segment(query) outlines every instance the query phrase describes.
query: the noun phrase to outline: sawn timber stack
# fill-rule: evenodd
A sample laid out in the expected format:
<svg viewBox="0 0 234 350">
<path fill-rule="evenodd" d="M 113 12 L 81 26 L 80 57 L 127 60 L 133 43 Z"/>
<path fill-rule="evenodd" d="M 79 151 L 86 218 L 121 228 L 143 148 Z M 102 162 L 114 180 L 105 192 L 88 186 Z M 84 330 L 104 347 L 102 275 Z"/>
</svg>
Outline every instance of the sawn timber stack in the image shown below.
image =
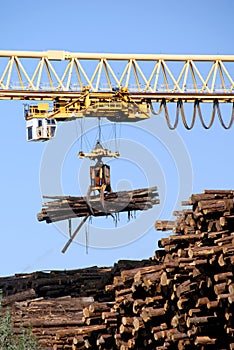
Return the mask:
<svg viewBox="0 0 234 350">
<path fill-rule="evenodd" d="M 127 212 L 147 210 L 160 203 L 159 202 L 157 187 L 150 187 L 152 188 L 136 189 L 138 190 L 114 192 L 105 194 L 104 201 L 104 207 L 103 207 L 99 196 L 91 196 L 90 198 L 79 196 L 80 197 L 72 196 L 44 196 L 44 198 L 52 199 L 51 201 L 44 203 L 40 213 L 38 213 L 37 217 L 39 221 L 45 221 L 48 223 L 79 217 L 85 217 L 90 215 L 97 216 L 103 216 L 112 215 L 121 212 Z"/>
</svg>

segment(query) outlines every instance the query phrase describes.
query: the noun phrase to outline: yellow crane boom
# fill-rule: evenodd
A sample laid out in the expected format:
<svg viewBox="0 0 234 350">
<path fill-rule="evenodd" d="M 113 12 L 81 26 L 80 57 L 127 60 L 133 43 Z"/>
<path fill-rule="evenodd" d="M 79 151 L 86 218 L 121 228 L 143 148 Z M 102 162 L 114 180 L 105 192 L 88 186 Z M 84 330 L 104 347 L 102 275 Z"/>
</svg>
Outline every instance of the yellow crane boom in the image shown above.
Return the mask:
<svg viewBox="0 0 234 350">
<path fill-rule="evenodd" d="M 217 113 L 223 126 L 227 128 L 233 124 L 234 115 L 228 125 L 224 125 L 219 108 L 220 103 L 234 104 L 234 55 L 185 55 L 151 54 L 84 53 L 51 50 L 42 52 L 26 51 L 0 51 L 0 99 L 23 100 L 30 102 L 25 109 L 25 120 L 39 119 L 61 121 L 87 117 L 105 117 L 112 121 L 138 121 L 149 118 L 152 113 L 156 114 L 164 110 L 169 127 L 174 128 L 177 124 L 171 126 L 168 116 L 167 103 L 176 103 L 177 109 L 181 115 L 185 126 L 189 129 L 193 126 L 194 120 L 189 127 L 185 119 L 183 107 L 184 103 L 193 103 L 195 113 L 202 119 L 199 105 L 203 102 L 213 103 L 213 114 Z M 156 113 L 153 103 L 159 103 L 159 109 Z M 47 102 L 49 107 L 40 106 L 40 102 Z M 213 124 L 213 117 L 207 127 Z M 47 139 L 45 134 L 43 139 Z"/>
<path fill-rule="evenodd" d="M 233 94 L 234 86 L 233 68 L 234 64 L 234 55 L 191 55 L 135 54 L 87 53 L 74 53 L 63 51 L 51 51 L 42 52 L 18 51 L 0 51 L 0 99 L 7 98 L 16 99 L 61 98 L 79 98 L 88 86 L 88 91 L 100 100 L 100 93 L 109 93 L 111 98 L 114 89 L 123 87 L 130 93 L 132 98 L 148 98 L 158 101 L 163 97 L 176 99 L 180 97 L 192 99 L 199 98 L 208 99 L 218 98 L 226 100 Z M 206 70 L 202 69 L 206 63 Z"/>
</svg>

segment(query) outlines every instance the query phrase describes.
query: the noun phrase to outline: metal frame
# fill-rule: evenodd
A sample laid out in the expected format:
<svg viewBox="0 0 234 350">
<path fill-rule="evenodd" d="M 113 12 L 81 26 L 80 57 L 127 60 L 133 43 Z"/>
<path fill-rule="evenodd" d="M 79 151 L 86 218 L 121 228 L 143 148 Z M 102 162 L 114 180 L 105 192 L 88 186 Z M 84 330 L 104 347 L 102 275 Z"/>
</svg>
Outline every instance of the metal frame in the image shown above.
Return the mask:
<svg viewBox="0 0 234 350">
<path fill-rule="evenodd" d="M 0 99 L 32 99 L 37 100 L 42 99 L 46 100 L 58 98 L 65 99 L 75 99 L 83 96 L 88 90 L 91 98 L 110 98 L 115 95 L 114 90 L 123 88 L 127 89 L 132 100 L 148 99 L 154 102 L 160 101 L 164 98 L 168 101 L 174 101 L 180 99 L 190 102 L 200 99 L 205 102 L 210 102 L 216 99 L 222 102 L 234 102 L 234 55 L 172 55 L 136 54 L 74 53 L 63 51 L 30 52 L 10 51 L 0 51 Z"/>
<path fill-rule="evenodd" d="M 86 215 L 81 221 L 77 227 L 74 231 L 75 232 L 71 233 L 71 221 L 69 221 L 69 237 L 70 237 L 66 244 L 65 245 L 62 250 L 62 253 L 65 253 L 68 248 L 78 233 L 79 231 L 85 223 L 89 217 L 91 215 Z"/>
</svg>

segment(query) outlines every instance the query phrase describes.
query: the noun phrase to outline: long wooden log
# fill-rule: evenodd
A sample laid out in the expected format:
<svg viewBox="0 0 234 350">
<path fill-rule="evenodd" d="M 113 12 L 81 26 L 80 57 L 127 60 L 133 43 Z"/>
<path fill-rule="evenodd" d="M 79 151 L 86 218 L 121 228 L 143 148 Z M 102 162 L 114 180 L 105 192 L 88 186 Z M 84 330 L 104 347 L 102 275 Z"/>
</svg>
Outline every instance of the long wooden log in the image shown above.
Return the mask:
<svg viewBox="0 0 234 350">
<path fill-rule="evenodd" d="M 102 202 L 100 196 L 92 196 L 89 200 L 85 197 L 60 196 L 50 197 L 51 201 L 44 203 L 41 212 L 37 214 L 38 221 L 46 221 L 47 223 L 64 220 L 70 218 L 88 216 L 86 215 L 103 216 L 112 215 L 121 212 L 126 212 L 151 209 L 155 205 L 159 203 L 157 187 L 150 187 L 152 188 L 147 188 L 130 191 L 124 191 L 104 194 L 104 207 L 102 206 Z M 90 210 L 90 205 L 92 209 L 92 213 Z"/>
</svg>

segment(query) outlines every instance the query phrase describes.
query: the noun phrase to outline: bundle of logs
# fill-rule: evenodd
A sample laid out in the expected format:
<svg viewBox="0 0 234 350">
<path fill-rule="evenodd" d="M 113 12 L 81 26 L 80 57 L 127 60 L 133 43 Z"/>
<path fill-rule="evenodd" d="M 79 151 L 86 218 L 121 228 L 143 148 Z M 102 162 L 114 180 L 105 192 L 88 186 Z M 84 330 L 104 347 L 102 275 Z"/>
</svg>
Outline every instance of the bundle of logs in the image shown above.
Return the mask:
<svg viewBox="0 0 234 350">
<path fill-rule="evenodd" d="M 158 244 L 161 249 L 156 250 L 154 256 L 148 260 L 148 264 L 128 266 L 124 269 L 116 267 L 111 281 L 105 285 L 105 291 L 113 299 L 108 298 L 97 301 L 94 294 L 94 300 L 77 298 L 53 300 L 34 300 L 24 303 L 20 302 L 12 304 L 12 310 L 19 308 L 14 314 L 16 329 L 20 318 L 24 321 L 32 324 L 34 333 L 39 337 L 41 344 L 47 344 L 42 340 L 47 338 L 48 349 L 104 349 L 119 349 L 123 350 L 132 349 L 166 350 L 179 349 L 213 349 L 217 350 L 234 349 L 234 278 L 233 274 L 234 266 L 234 191 L 205 191 L 201 194 L 192 195 L 189 201 L 182 204 L 192 207 L 176 213 L 177 219 L 173 221 L 156 221 L 156 230 L 172 230 L 173 234 L 161 239 Z M 38 318 L 42 333 L 35 324 Z M 78 303 L 84 303 L 82 313 Z M 52 325 L 55 319 L 57 313 L 57 321 Z"/>
<path fill-rule="evenodd" d="M 112 215 L 121 212 L 127 212 L 148 210 L 160 202 L 159 201 L 157 187 L 150 187 L 152 188 L 147 188 L 129 191 L 124 191 L 108 193 L 104 194 L 104 201 L 102 202 L 100 195 L 92 196 L 89 199 L 86 197 L 58 196 L 43 196 L 51 200 L 43 204 L 43 207 L 41 211 L 37 216 L 39 221 L 45 221 L 48 223 L 79 217 L 86 217 L 91 215 L 96 216 L 103 216 Z"/>
</svg>

